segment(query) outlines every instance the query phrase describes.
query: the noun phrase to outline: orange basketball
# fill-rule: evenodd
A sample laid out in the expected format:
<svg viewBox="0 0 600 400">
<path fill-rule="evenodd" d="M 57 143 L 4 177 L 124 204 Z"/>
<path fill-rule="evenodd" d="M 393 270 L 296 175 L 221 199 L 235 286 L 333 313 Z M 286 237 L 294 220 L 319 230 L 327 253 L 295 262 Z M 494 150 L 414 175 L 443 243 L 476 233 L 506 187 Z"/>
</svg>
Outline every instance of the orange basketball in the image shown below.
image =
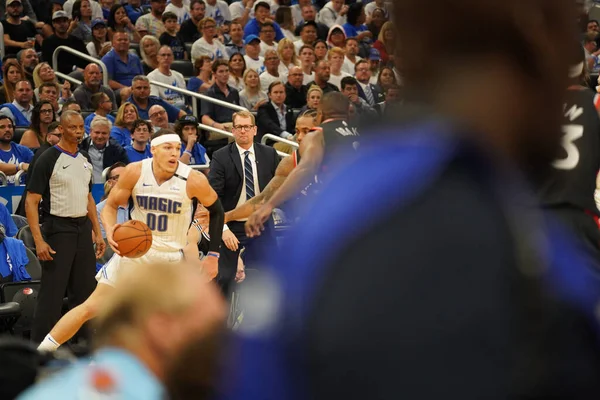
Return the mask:
<svg viewBox="0 0 600 400">
<path fill-rule="evenodd" d="M 138 258 L 143 256 L 150 248 L 152 244 L 152 233 L 148 226 L 143 222 L 135 220 L 131 220 L 121 225 L 114 231 L 113 236 L 114 241 L 118 243 L 118 249 L 122 256 L 130 258 Z"/>
</svg>

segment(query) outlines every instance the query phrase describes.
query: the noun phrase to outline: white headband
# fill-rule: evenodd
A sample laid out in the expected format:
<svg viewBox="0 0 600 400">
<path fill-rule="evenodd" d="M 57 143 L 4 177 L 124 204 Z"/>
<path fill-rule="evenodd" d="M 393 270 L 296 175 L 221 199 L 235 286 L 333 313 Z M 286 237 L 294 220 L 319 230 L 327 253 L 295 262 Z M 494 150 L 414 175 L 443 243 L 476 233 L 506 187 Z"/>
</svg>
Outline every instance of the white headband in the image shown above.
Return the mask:
<svg viewBox="0 0 600 400">
<path fill-rule="evenodd" d="M 175 142 L 176 143 L 180 143 L 181 141 L 180 137 L 176 134 L 165 134 L 167 135 L 162 135 L 156 138 L 152 139 L 151 144 L 151 146 L 158 146 L 165 143 Z"/>
</svg>

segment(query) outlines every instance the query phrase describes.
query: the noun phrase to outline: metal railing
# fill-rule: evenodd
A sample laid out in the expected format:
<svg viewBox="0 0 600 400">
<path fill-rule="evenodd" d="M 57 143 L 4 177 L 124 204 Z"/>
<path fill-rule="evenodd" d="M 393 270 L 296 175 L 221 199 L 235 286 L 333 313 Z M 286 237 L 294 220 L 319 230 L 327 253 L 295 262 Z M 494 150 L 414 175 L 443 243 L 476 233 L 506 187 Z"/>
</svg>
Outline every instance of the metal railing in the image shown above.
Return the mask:
<svg viewBox="0 0 600 400">
<path fill-rule="evenodd" d="M 26 171 L 22 170 L 19 170 L 15 175 L 15 186 L 19 186 L 23 185 L 24 187 L 25 183 L 20 181 L 22 180 L 21 179 L 24 174 L 26 174 Z"/>
<path fill-rule="evenodd" d="M 244 107 L 240 106 L 217 99 L 204 95 L 182 88 L 177 87 L 160 82 L 152 80 L 148 82 L 153 85 L 174 91 L 189 96 L 196 98 L 227 108 L 232 109 L 236 111 L 249 111 Z M 192 102 L 192 110 L 194 115 L 198 116 L 197 104 L 196 102 Z"/>
<path fill-rule="evenodd" d="M 93 57 L 71 48 L 66 46 L 58 46 L 54 51 L 52 57 L 52 67 L 54 70 L 56 75 L 64 78 L 66 74 L 60 74 L 57 72 L 58 66 L 58 55 L 61 51 L 65 51 L 88 61 L 99 65 L 102 71 L 103 76 L 102 77 L 103 81 L 103 85 L 108 87 L 108 74 L 106 66 L 102 61 Z"/>
<path fill-rule="evenodd" d="M 287 144 L 291 146 L 295 149 L 299 149 L 299 145 L 297 142 L 293 141 L 271 134 L 266 134 L 262 137 L 261 142 L 262 144 L 266 144 L 267 140 L 270 140 L 279 142 Z"/>
<path fill-rule="evenodd" d="M 73 77 L 62 73 L 58 71 L 55 71 L 55 75 L 58 77 L 68 81 L 77 85 L 81 85 L 83 82 Z"/>
<path fill-rule="evenodd" d="M 0 171 L 0 186 L 7 186 L 8 184 L 8 178 L 6 174 L 4 172 Z"/>
</svg>

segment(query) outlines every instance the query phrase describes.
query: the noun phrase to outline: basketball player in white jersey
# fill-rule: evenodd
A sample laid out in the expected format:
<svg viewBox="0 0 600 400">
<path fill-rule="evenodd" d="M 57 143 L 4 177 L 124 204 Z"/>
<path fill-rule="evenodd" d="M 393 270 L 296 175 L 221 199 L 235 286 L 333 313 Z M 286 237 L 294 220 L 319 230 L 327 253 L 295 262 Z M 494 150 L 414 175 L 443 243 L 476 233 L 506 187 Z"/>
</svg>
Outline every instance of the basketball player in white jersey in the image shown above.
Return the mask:
<svg viewBox="0 0 600 400">
<path fill-rule="evenodd" d="M 194 253 L 185 249 L 188 244 L 188 233 L 194 212 L 193 199 L 197 199 L 209 211 L 210 219 L 209 226 L 210 244 L 209 251 L 202 261 L 202 265 L 209 278 L 214 278 L 218 271 L 219 246 L 221 241 L 224 217 L 223 209 L 217 195 L 208 182 L 205 176 L 179 161 L 181 145 L 181 138 L 170 129 L 162 129 L 153 135 L 151 143 L 152 158 L 129 164 L 121 175 L 116 185 L 110 193 L 101 216 L 105 227 L 107 240 L 116 254 L 105 264 L 96 277 L 98 284 L 94 292 L 86 301 L 63 316 L 39 346 L 39 350 L 54 350 L 72 337 L 86 321 L 94 317 L 105 299 L 111 292 L 117 280 L 119 270 L 133 264 L 148 264 L 154 262 L 178 263 L 185 255 Z M 134 259 L 121 257 L 117 243 L 113 239 L 113 233 L 120 224 L 116 224 L 118 204 L 126 204 L 131 197 L 133 201 L 132 219 L 142 221 L 148 225 L 152 232 L 153 239 L 152 246 L 144 256 Z M 196 259 L 198 254 L 196 246 Z M 195 246 L 195 242 L 189 244 Z"/>
</svg>

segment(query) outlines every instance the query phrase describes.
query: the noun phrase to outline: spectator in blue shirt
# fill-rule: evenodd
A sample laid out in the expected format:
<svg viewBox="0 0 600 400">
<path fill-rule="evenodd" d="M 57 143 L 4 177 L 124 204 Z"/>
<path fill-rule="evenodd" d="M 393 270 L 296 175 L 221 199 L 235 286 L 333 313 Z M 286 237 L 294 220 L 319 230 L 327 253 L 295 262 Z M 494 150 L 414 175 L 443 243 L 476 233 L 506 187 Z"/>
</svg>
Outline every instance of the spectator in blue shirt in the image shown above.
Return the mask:
<svg viewBox="0 0 600 400">
<path fill-rule="evenodd" d="M 138 111 L 136 106 L 129 102 L 125 102 L 120 106 L 113 126 L 110 133 L 111 138 L 115 139 L 123 148 L 131 144 L 131 132 L 134 122 L 139 119 Z"/>
<path fill-rule="evenodd" d="M 199 122 L 195 116 L 191 115 L 187 115 L 177 121 L 174 128 L 175 132 L 181 137 L 182 141 L 180 162 L 190 165 L 205 165 L 210 163 L 205 149 L 199 142 L 203 142 L 201 131 L 198 126 Z"/>
<path fill-rule="evenodd" d="M 108 95 L 102 92 L 96 93 L 91 97 L 91 106 L 95 111 L 86 117 L 84 121 L 85 130 L 86 136 L 89 135 L 91 122 L 96 116 L 100 116 L 104 117 L 108 119 L 113 126 L 115 122 L 115 117 L 110 114 L 112 110 L 112 101 Z"/>
<path fill-rule="evenodd" d="M 13 142 L 12 141 L 14 134 L 14 125 L 10 117 L 0 114 L 0 171 L 7 175 L 9 184 L 15 184 L 15 175 L 21 170 L 27 171 L 30 163 L 33 157 L 32 151 L 26 147 Z"/>
<path fill-rule="evenodd" d="M 139 118 L 147 120 L 149 119 L 149 111 L 152 106 L 156 105 L 160 105 L 164 108 L 168 115 L 169 122 L 174 123 L 177 119 L 186 115 L 186 113 L 156 96 L 150 96 L 150 86 L 149 79 L 143 75 L 139 75 L 133 78 L 131 96 L 127 101 L 133 104 L 137 107 Z"/>
<path fill-rule="evenodd" d="M 279 25 L 275 22 L 271 20 L 270 7 L 268 3 L 262 1 L 255 5 L 255 18 L 251 19 L 246 25 L 244 29 L 244 39 L 250 35 L 254 35 L 259 36 L 260 32 L 261 24 L 267 21 L 272 22 L 274 30 L 276 35 L 275 40 L 278 41 L 282 40 L 284 37 Z"/>
<path fill-rule="evenodd" d="M 14 237 L 17 233 L 18 229 L 15 223 L 12 218 L 10 213 L 6 206 L 0 203 L 0 224 L 5 227 L 5 232 L 6 236 L 10 237 Z"/>
<path fill-rule="evenodd" d="M 347 22 L 342 26 L 347 38 L 356 38 L 359 42 L 365 40 L 370 42 L 372 38 L 372 32 L 370 32 L 365 24 L 366 16 L 363 3 L 355 3 L 350 6 L 347 15 Z"/>
<path fill-rule="evenodd" d="M 141 0 L 129 0 L 124 6 L 124 8 L 131 22 L 134 24 L 136 23 L 138 18 L 143 14 L 143 11 L 141 5 Z"/>
<path fill-rule="evenodd" d="M 149 144 L 150 138 L 152 131 L 152 125 L 146 120 L 139 119 L 134 122 L 131 133 L 132 140 L 130 145 L 124 147 L 130 162 L 135 162 L 152 157 Z"/>
<path fill-rule="evenodd" d="M 130 41 L 127 32 L 114 32 L 112 40 L 113 49 L 106 54 L 102 59 L 107 68 L 110 88 L 114 90 L 116 95 L 121 97 L 123 101 L 131 95 L 131 86 L 133 78 L 138 75 L 143 74 L 142 64 L 138 56 L 129 52 Z"/>
</svg>

